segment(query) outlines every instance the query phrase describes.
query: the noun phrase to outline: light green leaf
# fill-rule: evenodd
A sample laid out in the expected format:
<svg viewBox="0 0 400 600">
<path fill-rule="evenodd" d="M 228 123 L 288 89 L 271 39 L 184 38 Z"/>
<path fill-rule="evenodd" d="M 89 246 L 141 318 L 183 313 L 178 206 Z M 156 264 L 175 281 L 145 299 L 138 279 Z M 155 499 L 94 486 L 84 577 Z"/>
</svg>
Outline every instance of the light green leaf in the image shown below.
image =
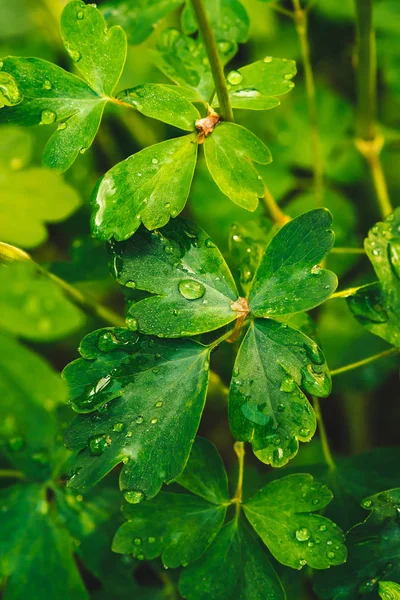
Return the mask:
<svg viewBox="0 0 400 600">
<path fill-rule="evenodd" d="M 92 143 L 100 124 L 105 105 L 120 77 L 126 58 L 126 36 L 120 28 L 114 27 L 108 31 L 101 13 L 92 5 L 87 5 L 79 0 L 68 3 L 61 17 L 61 28 L 66 48 L 77 69 L 85 76 L 92 87 L 82 80 L 53 64 L 38 58 L 23 58 L 7 57 L 2 62 L 2 76 L 10 76 L 15 80 L 21 100 L 15 105 L 0 109 L 0 123 L 15 123 L 23 125 L 52 125 L 59 122 L 58 128 L 52 135 L 45 149 L 43 159 L 44 164 L 60 172 L 67 170 L 80 153 L 84 153 Z"/>
<path fill-rule="evenodd" d="M 364 243 L 366 252 L 380 281 L 362 287 L 349 297 L 348 302 L 350 309 L 359 322 L 367 329 L 395 346 L 400 348 L 400 209 L 396 209 L 384 222 L 377 223 L 370 231 Z"/>
<path fill-rule="evenodd" d="M 152 34 L 159 21 L 170 12 L 182 5 L 183 0 L 135 0 L 134 4 L 129 0 L 112 0 L 101 5 L 100 9 L 108 23 L 121 25 L 127 33 L 128 39 L 131 44 L 139 44 Z"/>
<path fill-rule="evenodd" d="M 197 136 L 191 134 L 179 138 L 168 140 L 144 149 L 116 165 L 104 175 L 95 189 L 92 202 L 95 210 L 92 219 L 92 231 L 94 236 L 105 241 L 113 237 L 118 241 L 125 240 L 134 234 L 141 222 L 150 230 L 165 225 L 171 217 L 177 216 L 184 207 L 188 196 L 197 158 Z"/>
<path fill-rule="evenodd" d="M 48 478 L 49 456 L 56 443 L 56 436 L 58 432 L 55 408 L 66 401 L 66 390 L 60 378 L 42 358 L 13 339 L 0 334 L 0 450 L 16 467 L 37 475 L 45 471 Z"/>
<path fill-rule="evenodd" d="M 22 262 L 0 267 L 0 327 L 11 333 L 35 341 L 49 341 L 64 337 L 81 326 L 85 320 L 82 313 L 64 296 L 59 287 L 45 275 L 39 273 L 36 266 L 31 262 Z"/>
<path fill-rule="evenodd" d="M 120 486 L 129 502 L 136 503 L 156 495 L 163 482 L 170 482 L 177 478 L 185 466 L 199 423 L 204 404 L 208 380 L 208 348 L 191 341 L 173 342 L 157 341 L 122 328 L 106 328 L 85 336 L 80 347 L 82 358 L 68 365 L 62 374 L 69 386 L 72 407 L 78 412 L 91 414 L 82 414 L 73 421 L 66 435 L 66 443 L 72 449 L 81 451 L 75 461 L 73 473 L 68 485 L 77 489 L 84 490 L 95 484 L 120 462 L 124 463 L 120 477 Z"/>
<path fill-rule="evenodd" d="M 253 527 L 276 559 L 283 564 L 300 570 L 306 564 L 315 569 L 326 569 L 334 565 L 339 565 L 345 562 L 347 554 L 343 534 L 336 524 L 315 512 L 324 508 L 332 499 L 332 494 L 327 487 L 313 480 L 310 474 L 294 474 L 269 483 L 244 504 L 244 512 Z"/>
<path fill-rule="evenodd" d="M 284 324 L 270 320 L 262 321 L 258 319 L 252 322 L 240 347 L 235 364 L 230 388 L 229 409 L 229 417 L 232 433 L 236 439 L 250 442 L 257 457 L 263 462 L 278 467 L 283 466 L 298 453 L 298 440 L 305 442 L 310 440 L 315 432 L 316 422 L 314 412 L 302 390 L 320 397 L 327 397 L 331 390 L 331 382 L 327 366 L 322 352 L 314 342 L 302 333 Z"/>
<path fill-rule="evenodd" d="M 27 166 L 31 159 L 32 155 L 32 138 L 29 131 L 17 126 L 0 126 L 0 178 L 2 172 L 15 171 Z"/>
<path fill-rule="evenodd" d="M 400 584 L 394 582 L 388 581 L 380 581 L 378 587 L 380 596 L 382 600 L 400 600 Z"/>
<path fill-rule="evenodd" d="M 132 304 L 129 309 L 127 323 L 131 329 L 162 337 L 179 337 L 192 335 L 217 329 L 235 320 L 238 314 L 231 306 L 239 297 L 231 274 L 221 254 L 207 234 L 195 225 L 183 219 L 178 219 L 161 230 L 150 233 L 142 228 L 133 239 L 117 244 L 113 241 L 110 245 L 112 256 L 112 268 L 117 281 L 125 286 L 150 292 L 151 296 Z"/>
<path fill-rule="evenodd" d="M 88 5 L 80 0 L 75 0 L 67 4 L 62 14 L 61 21 L 61 32 L 66 50 L 79 71 L 85 78 L 91 87 L 101 96 L 111 96 L 121 76 L 125 64 L 127 49 L 127 43 L 125 33 L 121 27 L 116 26 L 108 30 L 100 11 L 96 9 L 95 5 Z"/>
<path fill-rule="evenodd" d="M 378 600 L 378 584 L 382 578 L 400 584 L 399 532 L 400 488 L 395 488 L 369 497 L 363 500 L 362 507 L 370 512 L 368 518 L 362 523 L 352 528 L 347 536 L 348 554 L 348 561 L 339 568 L 317 575 L 315 588 L 320 598 L 327 599 L 351 600 L 365 597 Z"/>
<path fill-rule="evenodd" d="M 215 36 L 218 41 L 224 40 L 230 42 L 245 42 L 248 37 L 248 32 L 250 24 L 248 15 L 244 6 L 239 0 L 204 0 L 204 7 L 208 15 L 209 20 Z M 185 8 L 182 14 L 181 22 L 184 33 L 191 34 L 197 31 L 198 27 L 196 19 L 191 6 L 190 0 L 186 0 Z"/>
<path fill-rule="evenodd" d="M 214 504 L 223 504 L 229 501 L 228 480 L 224 465 L 220 456 L 214 445 L 205 438 L 197 437 L 192 447 L 190 456 L 184 471 L 176 480 L 181 486 L 200 497 Z"/>
<path fill-rule="evenodd" d="M 281 228 L 268 245 L 255 276 L 249 294 L 249 304 L 252 315 L 262 317 L 279 316 L 308 310 L 317 306 L 326 300 L 333 293 L 337 286 L 337 279 L 334 273 L 321 268 L 318 264 L 328 253 L 334 244 L 334 234 L 331 229 L 332 223 L 332 217 L 329 211 L 321 208 L 310 211 L 294 219 Z"/>
<path fill-rule="evenodd" d="M 265 553 L 254 534 L 240 522 L 230 521 L 222 529 L 207 552 L 196 562 L 183 570 L 180 578 L 179 589 L 184 598 L 190 600 L 225 600 L 229 598 L 236 598 L 240 600 L 284 600 L 286 596 L 279 580 Z"/>
<path fill-rule="evenodd" d="M 195 92 L 199 100 L 209 102 L 214 89 L 214 83 L 206 52 L 200 39 L 196 40 L 187 36 L 175 29 L 168 29 L 162 32 L 157 42 L 157 50 L 152 53 L 154 63 L 163 73 L 177 84 Z M 231 41 L 219 41 L 217 45 L 221 61 L 224 65 L 233 57 L 237 50 L 236 44 Z"/>
<path fill-rule="evenodd" d="M 248 210 L 253 211 L 257 208 L 258 198 L 264 196 L 264 188 L 262 179 L 249 161 L 250 160 L 263 164 L 269 163 L 272 159 L 268 149 L 259 138 L 245 128 L 232 123 L 222 122 L 215 129 L 205 140 L 204 149 L 207 166 L 214 180 L 223 193 L 229 197 L 233 202 Z"/>
<path fill-rule="evenodd" d="M 46 223 L 56 223 L 64 220 L 77 210 L 81 203 L 78 193 L 57 174 L 49 169 L 37 167 L 32 167 L 21 171 L 5 170 L 0 172 L 0 238 L 4 241 L 26 248 L 33 248 L 44 242 L 47 238 Z M 12 160 L 24 160 L 15 156 Z M 56 196 L 58 201 L 53 201 Z"/>
<path fill-rule="evenodd" d="M 46 487 L 36 484 L 18 485 L 0 490 L 0 503 L 2 507 L 0 514 L 0 579 L 3 583 L 4 600 L 19 600 L 27 596 L 32 600 L 43 600 L 44 595 L 55 600 L 87 600 L 89 596 L 86 592 L 73 557 L 73 543 L 66 529 L 56 520 L 51 506 L 46 499 Z"/>
<path fill-rule="evenodd" d="M 273 58 L 268 56 L 261 60 L 253 63 L 246 66 L 230 72 L 227 77 L 227 84 L 232 108 L 258 110 L 264 110 L 273 108 L 279 105 L 280 103 L 277 97 L 287 93 L 295 86 L 291 80 L 297 73 L 295 61 L 285 59 Z M 214 105 L 218 106 L 218 102 Z"/>
<path fill-rule="evenodd" d="M 121 92 L 116 96 L 119 100 L 132 105 L 137 110 L 145 115 L 159 120 L 184 130 L 191 131 L 196 131 L 195 121 L 200 118 L 200 114 L 194 106 L 181 94 L 174 90 L 179 88 L 176 86 L 170 86 L 147 83 Z"/>
</svg>

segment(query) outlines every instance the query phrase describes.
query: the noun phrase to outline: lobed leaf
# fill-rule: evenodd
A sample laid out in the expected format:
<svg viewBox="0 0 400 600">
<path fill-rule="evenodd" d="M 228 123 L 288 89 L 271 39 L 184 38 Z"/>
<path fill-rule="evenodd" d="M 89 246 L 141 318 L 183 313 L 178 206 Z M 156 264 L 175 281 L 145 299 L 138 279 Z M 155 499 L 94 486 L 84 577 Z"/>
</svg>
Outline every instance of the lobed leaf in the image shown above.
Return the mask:
<svg viewBox="0 0 400 600">
<path fill-rule="evenodd" d="M 315 569 L 326 569 L 333 565 L 339 565 L 345 562 L 347 556 L 343 533 L 336 524 L 325 517 L 314 513 L 324 508 L 332 499 L 332 494 L 327 487 L 314 481 L 310 474 L 294 474 L 269 483 L 244 504 L 244 512 L 250 523 L 277 560 L 287 566 L 300 569 L 307 564 Z"/>
<path fill-rule="evenodd" d="M 249 294 L 249 305 L 252 314 L 257 317 L 269 317 L 286 315 L 312 309 L 322 303 L 333 293 L 337 286 L 337 279 L 334 273 L 321 268 L 318 263 L 323 260 L 333 246 L 335 233 L 331 230 L 332 218 L 328 210 L 322 208 L 307 212 L 292 220 L 279 230 L 267 247 L 254 278 Z"/>
<path fill-rule="evenodd" d="M 145 115 L 159 120 L 184 130 L 191 131 L 196 131 L 195 121 L 200 118 L 200 114 L 196 108 L 179 92 L 177 86 L 170 86 L 159 84 L 154 84 L 148 83 L 129 89 L 122 91 L 117 95 L 117 99 L 131 105 L 137 110 Z"/>
<path fill-rule="evenodd" d="M 264 164 L 268 164 L 272 160 L 269 150 L 255 135 L 245 128 L 233 123 L 223 122 L 218 125 L 212 133 L 205 139 L 204 149 L 207 166 L 214 180 L 223 193 L 229 197 L 233 202 L 248 210 L 253 211 L 257 208 L 258 198 L 264 196 L 264 188 L 262 179 L 249 160 Z"/>
<path fill-rule="evenodd" d="M 191 341 L 172 342 L 155 340 L 122 328 L 107 328 L 88 334 L 81 343 L 80 352 L 83 358 L 73 362 L 64 369 L 63 376 L 69 387 L 71 404 L 77 412 L 83 413 L 73 421 L 66 435 L 66 443 L 71 449 L 79 451 L 69 485 L 82 491 L 95 484 L 119 463 L 123 463 L 120 479 L 120 486 L 129 502 L 136 503 L 156 495 L 163 482 L 170 482 L 177 478 L 185 466 L 199 423 L 205 400 L 208 380 L 208 348 Z"/>
<path fill-rule="evenodd" d="M 148 334 L 157 335 L 161 337 L 181 337 L 214 330 L 235 320 L 238 314 L 231 306 L 238 298 L 238 293 L 230 271 L 218 249 L 204 231 L 185 219 L 177 219 L 159 231 L 149 232 L 142 228 L 133 239 L 118 244 L 111 243 L 110 248 L 112 255 L 112 271 L 118 282 L 128 287 L 150 292 L 152 295 L 132 304 L 129 309 L 127 323 L 130 328 Z"/>
<path fill-rule="evenodd" d="M 262 462 L 278 467 L 285 465 L 298 451 L 298 440 L 305 442 L 310 440 L 315 432 L 316 426 L 315 414 L 307 398 L 301 390 L 320 397 L 327 397 L 331 390 L 331 381 L 325 359 L 320 349 L 309 337 L 285 324 L 269 320 L 263 321 L 256 319 L 251 324 L 242 342 L 236 359 L 230 388 L 229 403 L 229 419 L 232 432 L 236 439 L 251 442 L 255 454 Z"/>
<path fill-rule="evenodd" d="M 165 141 L 146 148 L 119 163 L 106 173 L 98 183 L 94 192 L 92 202 L 94 210 L 92 218 L 92 233 L 97 238 L 107 240 L 113 237 L 118 241 L 125 240 L 135 233 L 141 222 L 149 229 L 153 229 L 164 226 L 170 218 L 178 215 L 184 208 L 189 192 L 196 163 L 198 142 L 195 135 L 191 134 L 186 136 Z"/>
</svg>

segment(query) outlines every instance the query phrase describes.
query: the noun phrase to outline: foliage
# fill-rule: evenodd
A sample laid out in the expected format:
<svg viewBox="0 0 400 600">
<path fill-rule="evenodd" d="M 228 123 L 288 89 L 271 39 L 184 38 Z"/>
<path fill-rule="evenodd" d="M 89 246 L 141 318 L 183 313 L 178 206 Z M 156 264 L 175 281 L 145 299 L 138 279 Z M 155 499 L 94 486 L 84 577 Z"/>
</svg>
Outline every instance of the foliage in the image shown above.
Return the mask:
<svg viewBox="0 0 400 600">
<path fill-rule="evenodd" d="M 240 0 L 105 0 L 97 6 L 80 0 L 0 1 L 0 580 L 1 598 L 124 600 L 375 600 L 400 598 L 398 396 L 390 387 L 397 383 L 400 342 L 400 209 L 390 205 L 400 188 L 398 161 L 398 9 L 389 0 L 357 1 L 355 17 L 351 2 Z M 378 78 L 375 72 L 373 22 L 377 32 Z M 350 55 L 355 51 L 357 88 L 355 92 Z"/>
</svg>

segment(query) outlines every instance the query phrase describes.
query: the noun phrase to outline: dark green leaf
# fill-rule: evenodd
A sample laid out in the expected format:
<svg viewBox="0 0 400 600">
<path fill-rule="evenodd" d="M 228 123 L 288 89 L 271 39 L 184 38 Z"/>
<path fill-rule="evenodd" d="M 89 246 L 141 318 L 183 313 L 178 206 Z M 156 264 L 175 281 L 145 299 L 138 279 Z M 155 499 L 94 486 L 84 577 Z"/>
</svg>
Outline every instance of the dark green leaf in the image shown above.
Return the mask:
<svg viewBox="0 0 400 600">
<path fill-rule="evenodd" d="M 200 118 L 200 114 L 194 106 L 180 93 L 174 90 L 174 86 L 147 83 L 121 92 L 117 95 L 118 99 L 133 106 L 137 110 L 147 116 L 154 118 L 181 129 L 189 131 L 195 131 L 195 121 Z"/>
<path fill-rule="evenodd" d="M 365 249 L 379 279 L 379 282 L 364 286 L 355 292 L 348 300 L 351 311 L 361 324 L 374 334 L 379 336 L 395 346 L 400 347 L 400 210 L 398 209 L 383 222 L 379 222 L 371 229 L 365 243 Z"/>
<path fill-rule="evenodd" d="M 199 100 L 209 101 L 214 89 L 214 82 L 205 50 L 201 40 L 195 40 L 174 29 L 166 29 L 160 36 L 157 43 L 157 51 L 153 53 L 153 60 L 157 67 L 168 77 L 179 85 L 188 88 L 196 93 Z M 237 47 L 232 41 L 220 41 L 217 45 L 222 63 L 226 64 L 236 53 Z"/>
<path fill-rule="evenodd" d="M 259 110 L 271 109 L 279 105 L 280 103 L 277 97 L 290 91 L 294 87 L 294 83 L 290 80 L 296 75 L 296 65 L 294 61 L 283 59 L 273 58 L 268 56 L 261 60 L 253 63 L 246 66 L 230 72 L 227 77 L 230 101 L 233 108 Z"/>
<path fill-rule="evenodd" d="M 98 482 L 117 464 L 124 463 L 120 478 L 120 486 L 129 502 L 136 503 L 156 495 L 163 482 L 171 482 L 182 472 L 188 457 L 199 423 L 204 404 L 208 379 L 208 348 L 191 341 L 173 342 L 157 341 L 122 328 L 107 328 L 92 333 L 83 340 L 80 349 L 83 358 L 68 365 L 63 374 L 69 386 L 71 403 L 76 411 L 89 414 L 76 417 L 66 435 L 66 443 L 72 450 L 82 450 L 76 459 L 69 485 L 83 491 Z"/>
<path fill-rule="evenodd" d="M 154 295 L 131 305 L 127 322 L 130 328 L 162 337 L 181 337 L 214 330 L 235 320 L 238 313 L 233 310 L 231 306 L 239 297 L 231 274 L 221 254 L 206 233 L 187 220 L 178 219 L 161 230 L 150 233 L 143 228 L 133 239 L 117 244 L 113 242 L 110 246 L 113 256 L 112 266 L 117 281 L 125 286 L 147 291 Z"/>
<path fill-rule="evenodd" d="M 247 129 L 233 123 L 224 122 L 219 124 L 211 134 L 205 139 L 204 148 L 207 166 L 213 178 L 222 192 L 238 205 L 251 211 L 256 210 L 258 203 L 258 198 L 264 196 L 264 186 L 261 177 L 249 161 L 249 159 L 258 163 L 265 164 L 269 163 L 272 159 L 268 149 L 261 140 Z"/>
<path fill-rule="evenodd" d="M 332 219 L 330 212 L 323 208 L 310 211 L 294 219 L 281 228 L 268 245 L 254 279 L 249 295 L 249 304 L 252 315 L 265 317 L 285 315 L 311 309 L 322 303 L 333 293 L 337 286 L 337 279 L 334 273 L 321 268 L 318 263 L 323 260 L 333 246 L 334 240 L 334 235 L 331 229 Z"/>
<path fill-rule="evenodd" d="M 285 594 L 277 576 L 265 553 L 253 533 L 246 528 L 243 524 L 232 521 L 225 525 L 207 552 L 196 562 L 182 572 L 179 587 L 182 596 L 189 600 L 224 600 L 234 598 L 241 600 L 285 600 Z"/>
<path fill-rule="evenodd" d="M 339 568 L 319 575 L 316 581 L 316 589 L 321 598 L 327 599 L 356 600 L 367 597 L 372 600 L 379 600 L 378 584 L 381 579 L 400 583 L 400 564 L 399 555 L 400 531 L 398 522 L 400 507 L 400 489 L 393 489 L 366 498 L 362 503 L 362 507 L 372 512 L 365 521 L 351 529 L 347 538 L 348 549 L 349 553 L 347 563 Z"/>
<path fill-rule="evenodd" d="M 121 25 L 127 33 L 128 39 L 131 44 L 139 44 L 145 40 L 152 33 L 160 20 L 171 11 L 182 5 L 183 0 L 135 0 L 134 4 L 129 0 L 111 0 L 101 5 L 100 9 L 108 23 Z"/>
<path fill-rule="evenodd" d="M 105 241 L 113 237 L 117 240 L 124 240 L 132 236 L 142 222 L 149 230 L 164 226 L 171 217 L 177 216 L 184 208 L 189 192 L 197 157 L 197 136 L 192 134 L 166 141 L 146 148 L 114 166 L 99 182 L 93 196 L 93 205 L 95 210 L 92 220 L 92 231 L 94 236 Z"/>
<path fill-rule="evenodd" d="M 283 564 L 300 570 L 306 564 L 315 569 L 326 569 L 333 565 L 342 564 L 346 559 L 346 548 L 343 543 L 344 536 L 336 524 L 315 512 L 324 508 L 332 499 L 332 494 L 327 487 L 314 481 L 310 474 L 294 474 L 269 483 L 244 504 L 244 511 L 251 524 L 277 560 Z"/>
<path fill-rule="evenodd" d="M 14 263 L 0 268 L 0 324 L 3 329 L 17 335 L 31 340 L 42 341 L 49 341 L 63 337 L 80 327 L 84 321 L 82 313 L 63 295 L 59 286 L 46 276 L 40 273 L 31 261 L 20 263 Z"/>
<path fill-rule="evenodd" d="M 54 516 L 51 505 L 46 501 L 46 488 L 37 484 L 11 486 L 0 491 L 0 503 L 2 507 L 0 514 L 0 578 L 4 585 L 4 600 L 19 600 L 27 596 L 32 600 L 43 600 L 44 596 L 57 600 L 86 600 L 88 596 L 85 590 L 73 557 L 73 547 L 72 540 L 67 532 Z"/>
<path fill-rule="evenodd" d="M 331 382 L 327 366 L 322 352 L 314 342 L 302 333 L 284 324 L 269 320 L 263 321 L 256 319 L 250 326 L 239 350 L 235 364 L 230 390 L 229 409 L 229 419 L 232 432 L 236 439 L 251 442 L 255 453 L 261 461 L 276 467 L 281 467 L 298 453 L 298 440 L 305 442 L 310 440 L 315 431 L 316 423 L 314 412 L 306 397 L 301 390 L 322 397 L 328 396 L 331 390 Z"/>
<path fill-rule="evenodd" d="M 225 40 L 229 42 L 244 42 L 248 39 L 249 22 L 249 18 L 243 4 L 238 0 L 204 0 L 204 6 L 206 11 L 215 36 L 218 41 Z M 186 0 L 186 5 L 182 15 L 182 29 L 187 34 L 191 34 L 197 31 L 198 27 L 191 5 L 190 0 Z"/>
</svg>

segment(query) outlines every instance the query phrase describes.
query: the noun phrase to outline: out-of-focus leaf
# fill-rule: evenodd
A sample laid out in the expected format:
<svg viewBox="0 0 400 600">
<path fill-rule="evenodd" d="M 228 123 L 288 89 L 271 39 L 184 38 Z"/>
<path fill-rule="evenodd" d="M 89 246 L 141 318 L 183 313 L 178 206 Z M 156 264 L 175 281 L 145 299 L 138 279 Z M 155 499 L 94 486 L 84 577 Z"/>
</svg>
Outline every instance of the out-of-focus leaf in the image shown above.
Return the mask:
<svg viewBox="0 0 400 600">
<path fill-rule="evenodd" d="M 394 582 L 388 581 L 380 581 L 378 587 L 379 594 L 382 600 L 400 600 L 400 584 Z"/>
<path fill-rule="evenodd" d="M 249 18 L 245 8 L 239 0 L 205 0 L 204 7 L 208 15 L 209 20 L 215 36 L 218 41 L 224 40 L 230 42 L 244 42 L 247 40 L 249 27 Z M 185 8 L 182 15 L 182 29 L 187 34 L 193 34 L 198 28 L 194 13 L 191 5 L 190 0 L 186 0 Z"/>
</svg>

